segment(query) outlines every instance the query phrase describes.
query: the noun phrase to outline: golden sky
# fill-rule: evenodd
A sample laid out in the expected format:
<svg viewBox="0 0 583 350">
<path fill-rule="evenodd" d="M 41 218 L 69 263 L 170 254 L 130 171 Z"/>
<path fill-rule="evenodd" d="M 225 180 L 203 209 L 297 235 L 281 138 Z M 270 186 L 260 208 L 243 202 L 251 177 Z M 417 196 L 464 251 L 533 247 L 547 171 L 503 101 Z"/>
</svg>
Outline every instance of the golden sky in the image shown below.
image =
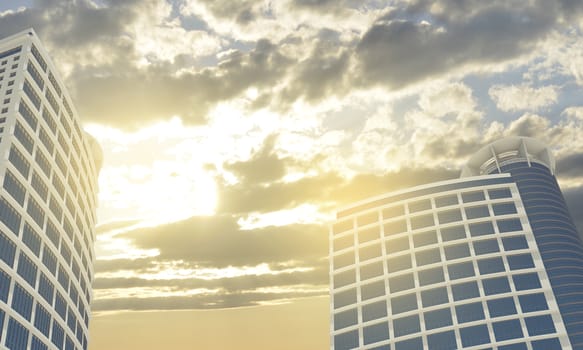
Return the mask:
<svg viewBox="0 0 583 350">
<path fill-rule="evenodd" d="M 85 129 L 100 142 L 105 157 L 100 177 L 91 350 L 130 349 L 285 349 L 324 349 L 328 343 L 328 226 L 338 206 L 396 189 L 456 177 L 470 154 L 493 140 L 510 135 L 533 136 L 550 145 L 556 155 L 559 179 L 577 221 L 583 198 L 583 3 L 565 0 L 504 1 L 342 0 L 19 0 L 0 3 L 0 32 L 3 36 L 33 27 L 47 48 L 71 92 Z"/>
</svg>

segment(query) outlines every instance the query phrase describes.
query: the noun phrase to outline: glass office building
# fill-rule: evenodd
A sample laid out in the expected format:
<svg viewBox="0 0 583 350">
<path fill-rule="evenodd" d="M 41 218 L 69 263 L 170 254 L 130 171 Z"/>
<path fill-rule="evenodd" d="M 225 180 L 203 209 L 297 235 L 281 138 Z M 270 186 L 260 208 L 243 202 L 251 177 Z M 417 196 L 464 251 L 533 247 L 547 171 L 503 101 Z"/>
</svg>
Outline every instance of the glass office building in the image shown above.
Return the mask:
<svg viewBox="0 0 583 350">
<path fill-rule="evenodd" d="M 94 256 L 93 251 L 97 182 L 101 156 L 96 142 L 80 128 L 78 116 L 62 81 L 47 54 L 33 30 L 28 30 L 0 40 L 0 158 L 0 278 L 0 349 L 87 349 Z"/>
<path fill-rule="evenodd" d="M 583 246 L 571 219 L 554 175 L 555 162 L 547 147 L 534 139 L 517 137 L 499 140 L 478 151 L 465 166 L 459 179 L 435 183 L 387 194 L 356 203 L 340 210 L 330 232 L 331 310 L 331 349 L 381 349 L 404 350 L 471 349 L 540 350 L 583 349 Z"/>
</svg>

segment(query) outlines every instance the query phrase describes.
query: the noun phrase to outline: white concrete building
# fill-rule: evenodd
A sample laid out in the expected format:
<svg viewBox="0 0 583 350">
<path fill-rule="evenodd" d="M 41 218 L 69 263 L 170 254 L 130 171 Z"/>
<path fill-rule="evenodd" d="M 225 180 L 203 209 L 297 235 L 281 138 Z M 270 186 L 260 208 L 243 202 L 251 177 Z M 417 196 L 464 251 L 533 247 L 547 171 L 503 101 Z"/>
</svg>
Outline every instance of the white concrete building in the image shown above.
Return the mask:
<svg viewBox="0 0 583 350">
<path fill-rule="evenodd" d="M 0 349 L 86 349 L 88 344 L 88 331 L 92 290 L 94 252 L 93 248 L 94 236 L 98 167 L 101 156 L 92 145 L 94 141 L 80 128 L 78 115 L 62 80 L 34 31 L 30 29 L 0 40 L 0 295 Z"/>
</svg>

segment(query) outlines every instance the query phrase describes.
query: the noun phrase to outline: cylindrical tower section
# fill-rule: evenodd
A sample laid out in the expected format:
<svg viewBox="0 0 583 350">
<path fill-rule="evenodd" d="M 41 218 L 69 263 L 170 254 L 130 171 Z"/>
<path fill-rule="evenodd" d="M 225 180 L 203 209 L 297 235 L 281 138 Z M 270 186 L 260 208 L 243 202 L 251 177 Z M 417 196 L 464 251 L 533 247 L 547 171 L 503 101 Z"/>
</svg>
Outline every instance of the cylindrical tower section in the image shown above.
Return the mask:
<svg viewBox="0 0 583 350">
<path fill-rule="evenodd" d="M 555 296 L 573 349 L 583 349 L 583 245 L 572 220 L 554 174 L 555 161 L 547 146 L 534 139 L 514 137 L 500 140 L 481 149 L 468 163 L 462 172 L 462 177 L 482 174 L 509 173 L 517 185 L 521 197 Z"/>
</svg>

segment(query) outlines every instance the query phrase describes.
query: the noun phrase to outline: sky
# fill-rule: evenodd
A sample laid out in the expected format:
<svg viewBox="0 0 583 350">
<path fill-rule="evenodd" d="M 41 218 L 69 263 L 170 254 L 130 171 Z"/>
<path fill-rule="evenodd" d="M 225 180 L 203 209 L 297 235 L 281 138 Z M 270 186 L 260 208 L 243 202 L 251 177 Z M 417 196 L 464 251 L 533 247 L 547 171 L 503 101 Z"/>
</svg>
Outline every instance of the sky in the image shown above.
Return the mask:
<svg viewBox="0 0 583 350">
<path fill-rule="evenodd" d="M 13 0 L 0 2 L 0 37 L 33 27 L 52 56 L 81 116 L 83 126 L 102 144 L 104 161 L 100 176 L 91 349 L 285 349 L 325 349 L 328 345 L 328 222 L 334 218 L 335 208 L 366 197 L 425 183 L 456 178 L 470 155 L 488 143 L 506 136 L 531 136 L 548 144 L 556 155 L 558 179 L 580 231 L 583 226 L 583 42 L 583 2 L 575 0 L 434 0 L 334 0 Z"/>
</svg>

